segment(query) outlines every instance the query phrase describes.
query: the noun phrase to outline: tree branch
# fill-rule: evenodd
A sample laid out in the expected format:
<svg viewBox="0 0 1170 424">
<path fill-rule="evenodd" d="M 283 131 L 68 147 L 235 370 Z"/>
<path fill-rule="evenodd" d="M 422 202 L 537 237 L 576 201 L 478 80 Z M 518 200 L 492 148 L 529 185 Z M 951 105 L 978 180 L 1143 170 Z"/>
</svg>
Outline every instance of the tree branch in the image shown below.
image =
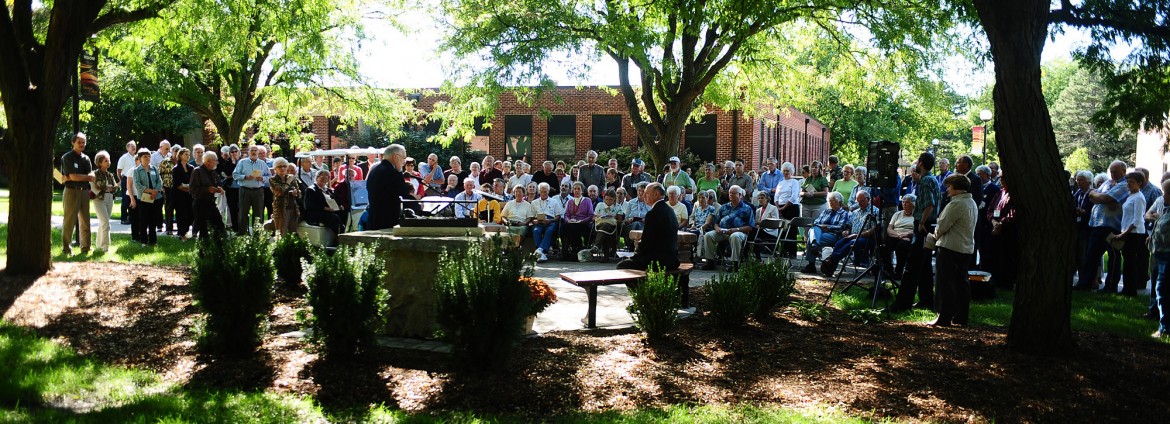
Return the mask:
<svg viewBox="0 0 1170 424">
<path fill-rule="evenodd" d="M 100 31 L 115 25 L 134 22 L 157 17 L 159 12 L 167 6 L 167 3 L 161 2 L 145 7 L 141 9 L 131 10 L 120 9 L 109 12 L 97 18 L 91 27 L 90 35 L 95 34 Z"/>
<path fill-rule="evenodd" d="M 1170 39 L 1170 26 L 1153 23 L 1142 14 L 1135 10 L 1129 9 L 1120 10 L 1112 8 L 1105 13 L 1100 13 L 1082 8 L 1073 6 L 1069 0 L 1062 0 L 1062 8 L 1049 11 L 1049 21 L 1069 25 L 1080 28 L 1102 27 L 1109 28 L 1122 32 L 1128 36 L 1166 40 Z"/>
</svg>

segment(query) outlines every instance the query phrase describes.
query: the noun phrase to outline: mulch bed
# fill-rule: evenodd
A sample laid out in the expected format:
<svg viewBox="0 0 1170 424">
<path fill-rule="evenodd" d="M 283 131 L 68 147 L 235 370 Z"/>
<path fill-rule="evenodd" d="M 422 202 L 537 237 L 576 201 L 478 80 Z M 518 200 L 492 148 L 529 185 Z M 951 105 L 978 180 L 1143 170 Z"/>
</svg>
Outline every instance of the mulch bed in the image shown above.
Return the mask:
<svg viewBox="0 0 1170 424">
<path fill-rule="evenodd" d="M 345 362 L 321 360 L 306 340 L 278 336 L 299 328 L 296 313 L 307 308 L 297 291 L 279 290 L 266 341 L 257 356 L 243 360 L 198 354 L 192 337 L 196 314 L 187 289 L 187 269 L 107 263 L 63 263 L 45 277 L 32 281 L 0 277 L 0 304 L 6 320 L 72 346 L 81 353 L 103 361 L 151 369 L 180 384 L 196 388 L 268 390 L 313 396 L 327 409 L 349 410 L 377 403 L 410 411 L 455 410 L 510 414 L 534 418 L 572 412 L 618 410 L 674 404 L 744 403 L 787 406 L 830 405 L 857 416 L 917 421 L 973 422 L 1055 422 L 1162 421 L 1170 409 L 1170 401 L 1157 394 L 1170 382 L 1170 349 L 1165 344 L 1092 333 L 1076 333 L 1078 348 L 1061 357 L 1039 358 L 1015 353 L 1004 348 L 1005 329 L 990 327 L 940 329 L 900 322 L 861 324 L 833 308 L 822 322 L 806 322 L 791 308 L 779 308 L 773 316 L 733 330 L 720 326 L 705 313 L 684 321 L 666 340 L 650 343 L 634 330 L 550 333 L 525 340 L 508 370 L 494 375 L 462 375 L 451 372 L 443 356 L 395 349 L 373 349 Z M 820 303 L 827 288 L 825 282 L 801 281 L 799 298 Z M 702 311 L 706 302 L 701 289 L 693 290 L 692 301 Z"/>
</svg>

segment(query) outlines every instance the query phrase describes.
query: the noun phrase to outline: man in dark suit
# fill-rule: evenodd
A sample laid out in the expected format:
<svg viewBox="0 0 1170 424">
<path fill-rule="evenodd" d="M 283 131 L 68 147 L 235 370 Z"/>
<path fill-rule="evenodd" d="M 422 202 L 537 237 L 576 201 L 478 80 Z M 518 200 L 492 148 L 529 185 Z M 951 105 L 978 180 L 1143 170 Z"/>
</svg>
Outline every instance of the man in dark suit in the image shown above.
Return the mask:
<svg viewBox="0 0 1170 424">
<path fill-rule="evenodd" d="M 367 187 L 369 195 L 367 230 L 391 229 L 399 223 L 403 197 L 415 198 L 413 186 L 405 180 L 401 170 L 405 163 L 407 157 L 405 147 L 399 144 L 392 144 L 384 151 L 384 160 L 380 161 L 371 171 L 367 179 Z"/>
<path fill-rule="evenodd" d="M 644 219 L 644 226 L 641 240 L 633 257 L 622 261 L 616 265 L 618 269 L 632 269 L 645 270 L 653 263 L 666 270 L 673 270 L 679 267 L 677 240 L 678 227 L 679 223 L 673 208 L 664 201 L 666 191 L 660 183 L 650 183 L 643 193 L 643 202 L 652 206 Z"/>
<path fill-rule="evenodd" d="M 327 184 L 330 178 L 329 171 L 317 171 L 315 178 L 315 184 L 307 189 L 305 193 L 305 221 L 311 225 L 323 226 L 328 228 L 334 230 L 336 234 L 341 234 L 342 230 L 342 220 L 337 214 L 338 211 L 330 207 L 326 199 L 329 194 Z"/>
</svg>

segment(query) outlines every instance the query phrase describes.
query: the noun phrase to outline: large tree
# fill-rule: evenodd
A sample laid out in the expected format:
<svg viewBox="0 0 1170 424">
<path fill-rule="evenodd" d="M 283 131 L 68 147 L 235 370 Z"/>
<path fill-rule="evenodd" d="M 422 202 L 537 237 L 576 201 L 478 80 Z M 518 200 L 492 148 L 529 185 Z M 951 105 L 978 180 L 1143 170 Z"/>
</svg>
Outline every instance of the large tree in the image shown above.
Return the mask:
<svg viewBox="0 0 1170 424">
<path fill-rule="evenodd" d="M 1109 163 L 1119 159 L 1132 163 L 1134 159 L 1135 143 L 1135 135 L 1133 130 L 1126 130 L 1116 122 L 1110 123 L 1102 123 L 1092 118 L 1097 112 L 1104 109 L 1104 101 L 1109 92 L 1101 83 L 1099 78 L 1086 68 L 1076 67 L 1069 76 L 1066 88 L 1060 91 L 1055 100 L 1050 102 L 1050 108 L 1056 140 L 1061 156 L 1066 157 L 1082 147 L 1093 153 L 1087 169 L 1101 172 L 1105 171 Z"/>
<path fill-rule="evenodd" d="M 610 60 L 618 66 L 619 88 L 639 139 L 651 154 L 656 168 L 663 166 L 667 157 L 678 154 L 683 128 L 706 103 L 771 115 L 776 107 L 788 106 L 783 94 L 769 78 L 775 74 L 774 64 L 784 59 L 770 54 L 776 43 L 791 42 L 780 32 L 784 25 L 804 20 L 839 34 L 842 28 L 856 24 L 867 26 L 879 46 L 903 46 L 906 52 L 927 50 L 933 40 L 923 28 L 949 28 L 953 24 L 951 12 L 928 2 L 897 1 L 896 7 L 878 3 L 843 1 L 756 1 L 730 0 L 610 1 L 582 0 L 557 1 L 531 0 L 445 0 L 441 10 L 450 27 L 445 46 L 459 57 L 483 57 L 469 83 L 487 87 L 549 82 L 542 67 L 557 61 L 564 50 Z M 584 70 L 590 64 L 569 64 L 573 69 Z"/>
<path fill-rule="evenodd" d="M 1075 6 L 1070 0 L 1062 0 L 1056 10 L 1050 10 L 1052 2 L 1045 0 L 974 0 L 980 22 L 987 36 L 995 69 L 994 97 L 996 142 L 1014 201 L 1022 216 L 1019 252 L 1021 256 L 1017 289 L 1007 340 L 1009 346 L 1019 351 L 1042 354 L 1063 352 L 1072 346 L 1070 318 L 1074 247 L 1072 202 L 1061 172 L 1062 165 L 1041 83 L 1041 54 L 1053 23 L 1089 29 L 1095 38 L 1089 52 L 1100 52 L 1116 41 L 1127 40 L 1143 42 L 1136 54 L 1146 59 L 1140 64 L 1147 64 L 1170 53 L 1170 32 L 1165 11 L 1170 9 L 1170 1 L 1118 2 L 1107 0 L 1086 0 Z M 1147 116 L 1143 118 L 1160 122 L 1166 118 L 1164 110 Z"/>
<path fill-rule="evenodd" d="M 300 119 L 311 114 L 341 115 L 350 118 L 361 115 L 368 123 L 394 130 L 409 116 L 410 103 L 403 97 L 364 89 L 353 52 L 364 42 L 360 15 L 367 2 L 320 0 L 185 0 L 161 14 L 160 19 L 141 23 L 111 42 L 111 52 L 118 64 L 128 69 L 136 78 L 136 95 L 187 106 L 210 121 L 221 141 L 228 144 L 239 143 L 248 128 L 257 128 L 261 138 L 277 133 L 292 137 L 305 136 Z"/>
<path fill-rule="evenodd" d="M 63 105 L 71 94 L 71 78 L 77 70 L 77 60 L 85 44 L 92 35 L 112 26 L 149 18 L 157 13 L 164 2 L 89 0 L 61 0 L 40 2 L 18 0 L 6 2 L 0 19 L 0 94 L 9 127 L 0 143 L 0 149 L 10 172 L 10 208 L 8 222 L 7 273 L 41 275 L 50 268 L 50 216 L 54 135 Z"/>
</svg>

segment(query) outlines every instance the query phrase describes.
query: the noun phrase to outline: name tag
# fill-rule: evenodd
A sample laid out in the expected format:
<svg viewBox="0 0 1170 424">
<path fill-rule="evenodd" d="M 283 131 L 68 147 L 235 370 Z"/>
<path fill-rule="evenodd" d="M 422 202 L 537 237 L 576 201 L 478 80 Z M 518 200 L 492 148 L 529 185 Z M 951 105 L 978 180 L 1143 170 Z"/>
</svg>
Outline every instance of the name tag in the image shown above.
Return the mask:
<svg viewBox="0 0 1170 424">
<path fill-rule="evenodd" d="M 993 217 L 996 218 L 1000 218 L 1001 216 L 1001 210 L 996 210 L 994 211 L 993 212 Z"/>
<path fill-rule="evenodd" d="M 1077 217 L 1076 220 L 1077 223 L 1082 222 L 1083 218 L 1084 217 Z"/>
</svg>

